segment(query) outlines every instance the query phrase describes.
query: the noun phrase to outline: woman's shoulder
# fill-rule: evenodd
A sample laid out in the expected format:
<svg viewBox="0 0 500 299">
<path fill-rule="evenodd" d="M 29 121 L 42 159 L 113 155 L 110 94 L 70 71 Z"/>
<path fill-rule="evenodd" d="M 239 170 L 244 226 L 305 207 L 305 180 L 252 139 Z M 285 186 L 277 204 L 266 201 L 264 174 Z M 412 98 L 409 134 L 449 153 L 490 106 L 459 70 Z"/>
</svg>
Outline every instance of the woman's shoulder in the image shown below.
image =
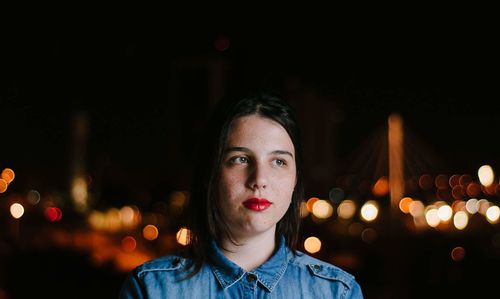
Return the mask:
<svg viewBox="0 0 500 299">
<path fill-rule="evenodd" d="M 173 255 L 168 255 L 170 256 L 165 256 L 154 259 L 146 262 L 138 266 L 134 270 L 135 274 L 139 277 L 149 272 L 166 271 L 174 271 L 182 268 L 189 260 L 185 258 L 179 256 Z"/>
<path fill-rule="evenodd" d="M 357 283 L 354 276 L 341 268 L 332 264 L 313 257 L 309 255 L 299 251 L 297 251 L 295 256 L 291 260 L 291 264 L 303 270 L 309 272 L 312 276 L 324 279 L 335 281 L 339 281 L 343 283 L 348 286 L 356 285 Z"/>
</svg>

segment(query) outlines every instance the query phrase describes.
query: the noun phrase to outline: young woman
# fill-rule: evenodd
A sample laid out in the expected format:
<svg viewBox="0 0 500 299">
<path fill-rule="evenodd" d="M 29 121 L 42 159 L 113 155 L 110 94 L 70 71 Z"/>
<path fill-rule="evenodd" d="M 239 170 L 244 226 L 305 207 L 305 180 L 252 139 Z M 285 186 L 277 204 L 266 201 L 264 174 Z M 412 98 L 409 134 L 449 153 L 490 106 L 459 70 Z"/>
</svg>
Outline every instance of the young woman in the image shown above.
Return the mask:
<svg viewBox="0 0 500 299">
<path fill-rule="evenodd" d="M 184 256 L 169 256 L 150 261 L 136 268 L 129 276 L 121 290 L 120 298 L 363 298 L 360 287 L 353 276 L 335 266 L 309 256 L 296 250 L 300 218 L 299 212 L 300 202 L 303 197 L 301 151 L 297 124 L 291 108 L 279 96 L 263 93 L 250 96 L 223 106 L 216 113 L 209 131 L 204 137 L 203 148 L 187 209 L 189 215 L 190 243 Z"/>
</svg>

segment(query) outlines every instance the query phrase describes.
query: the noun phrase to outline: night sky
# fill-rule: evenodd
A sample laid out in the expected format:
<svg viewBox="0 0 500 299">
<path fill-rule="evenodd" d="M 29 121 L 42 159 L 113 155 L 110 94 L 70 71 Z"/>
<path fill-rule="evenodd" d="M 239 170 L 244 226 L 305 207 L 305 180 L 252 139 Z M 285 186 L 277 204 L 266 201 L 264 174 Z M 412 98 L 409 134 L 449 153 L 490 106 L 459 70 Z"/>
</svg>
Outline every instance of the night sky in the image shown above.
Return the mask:
<svg viewBox="0 0 500 299">
<path fill-rule="evenodd" d="M 500 129 L 495 104 L 498 100 L 498 46 L 494 46 L 487 30 L 475 31 L 470 28 L 425 28 L 417 26 L 403 30 L 397 27 L 357 28 L 338 27 L 333 24 L 307 25 L 284 23 L 269 28 L 262 24 L 246 28 L 233 26 L 220 20 L 201 26 L 183 26 L 174 22 L 143 23 L 138 20 L 117 23 L 70 22 L 63 26 L 46 26 L 34 23 L 26 28 L 16 27 L 8 32 L 2 43 L 2 83 L 0 103 L 3 127 L 0 167 L 10 167 L 30 178 L 30 183 L 47 184 L 46 179 L 56 187 L 66 187 L 70 176 L 71 138 L 71 119 L 76 112 L 84 112 L 89 117 L 90 127 L 86 155 L 88 171 L 128 185 L 170 181 L 171 188 L 185 188 L 189 175 L 197 137 L 211 107 L 209 76 L 202 71 L 189 72 L 189 63 L 221 62 L 228 67 L 224 83 L 225 91 L 235 93 L 252 88 L 271 87 L 287 93 L 298 90 L 303 93 L 312 92 L 333 103 L 340 113 L 337 123 L 337 153 L 339 160 L 349 163 L 356 151 L 378 129 L 384 126 L 388 115 L 396 111 L 402 115 L 412 138 L 407 141 L 410 150 L 437 162 L 428 170 L 438 172 L 471 173 L 484 163 L 499 168 L 497 133 Z M 171 131 L 176 131 L 180 139 L 171 139 Z M 217 50 L 216 40 L 228 49 Z M 182 113 L 172 114 L 172 106 Z M 20 189 L 23 175 L 19 175 Z M 164 159 L 165 155 L 178 156 Z"/>
</svg>

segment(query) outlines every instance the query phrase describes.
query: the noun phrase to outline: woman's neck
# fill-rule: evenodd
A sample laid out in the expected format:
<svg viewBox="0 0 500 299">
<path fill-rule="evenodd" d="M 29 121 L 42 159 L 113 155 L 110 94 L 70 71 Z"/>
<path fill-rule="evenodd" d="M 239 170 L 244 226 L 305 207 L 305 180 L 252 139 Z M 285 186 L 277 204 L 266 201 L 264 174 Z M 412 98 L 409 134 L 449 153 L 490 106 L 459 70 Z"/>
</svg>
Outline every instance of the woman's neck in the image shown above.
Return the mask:
<svg viewBox="0 0 500 299">
<path fill-rule="evenodd" d="M 256 236 L 235 239 L 237 246 L 229 240 L 224 240 L 222 244 L 222 252 L 228 259 L 235 263 L 246 271 L 253 270 L 268 260 L 273 255 L 276 245 L 275 234 L 275 230 L 270 230 Z"/>
</svg>

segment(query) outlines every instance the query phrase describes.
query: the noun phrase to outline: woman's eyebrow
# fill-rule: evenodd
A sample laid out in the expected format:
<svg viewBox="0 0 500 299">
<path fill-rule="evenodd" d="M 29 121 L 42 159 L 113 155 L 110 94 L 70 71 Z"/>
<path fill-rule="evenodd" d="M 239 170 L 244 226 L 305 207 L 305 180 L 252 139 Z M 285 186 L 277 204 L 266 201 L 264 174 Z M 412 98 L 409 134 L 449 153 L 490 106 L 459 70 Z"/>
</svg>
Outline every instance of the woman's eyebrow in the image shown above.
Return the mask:
<svg viewBox="0 0 500 299">
<path fill-rule="evenodd" d="M 293 154 L 291 152 L 283 150 L 276 150 L 272 152 L 271 153 L 271 154 L 280 155 L 288 155 L 293 158 Z"/>
<path fill-rule="evenodd" d="M 242 152 L 249 153 L 251 152 L 250 149 L 249 149 L 245 147 L 230 147 L 226 149 L 225 148 L 224 153 L 235 152 Z"/>
<path fill-rule="evenodd" d="M 229 147 L 224 151 L 225 153 L 234 152 L 240 152 L 251 153 L 251 150 L 245 147 Z M 270 153 L 270 155 L 288 155 L 293 158 L 293 154 L 291 152 L 284 150 L 275 150 Z"/>
</svg>

